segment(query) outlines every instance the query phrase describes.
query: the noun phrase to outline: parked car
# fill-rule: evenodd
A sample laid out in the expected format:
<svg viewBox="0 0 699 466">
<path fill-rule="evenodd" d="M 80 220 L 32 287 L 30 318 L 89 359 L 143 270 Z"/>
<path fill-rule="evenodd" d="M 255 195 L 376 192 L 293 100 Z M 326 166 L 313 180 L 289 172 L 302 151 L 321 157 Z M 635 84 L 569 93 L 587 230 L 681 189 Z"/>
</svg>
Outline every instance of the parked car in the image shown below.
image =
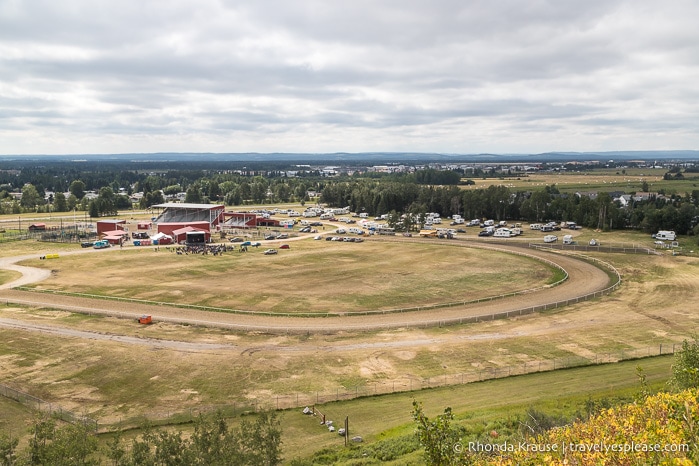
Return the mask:
<svg viewBox="0 0 699 466">
<path fill-rule="evenodd" d="M 276 236 L 276 239 L 288 239 L 289 235 L 285 233 L 281 233 Z"/>
<path fill-rule="evenodd" d="M 491 230 L 481 230 L 478 234 L 479 237 L 486 237 L 493 236 L 494 232 Z"/>
<path fill-rule="evenodd" d="M 281 249 L 290 249 L 290 248 L 289 244 L 283 244 L 278 248 Z"/>
<path fill-rule="evenodd" d="M 276 254 L 278 253 L 276 249 L 268 249 L 264 251 L 265 256 L 266 255 L 271 255 Z"/>
<path fill-rule="evenodd" d="M 274 240 L 276 237 L 273 235 L 268 235 L 263 238 L 266 240 Z"/>
<path fill-rule="evenodd" d="M 239 237 L 233 237 L 235 238 L 231 238 L 229 241 L 233 243 L 242 242 L 243 242 L 243 239 Z"/>
<path fill-rule="evenodd" d="M 321 235 L 318 235 L 313 238 L 315 240 L 320 240 L 322 239 Z"/>
<path fill-rule="evenodd" d="M 311 227 L 309 226 L 302 228 L 298 232 L 305 233 L 311 232 Z"/>
<path fill-rule="evenodd" d="M 592 239 L 589 241 L 589 245 L 592 246 L 599 246 L 601 245 L 598 239 Z"/>
<path fill-rule="evenodd" d="M 81 245 L 82 248 L 86 248 L 93 247 L 94 245 L 94 243 L 90 241 L 85 241 L 87 242 L 82 242 Z"/>
</svg>

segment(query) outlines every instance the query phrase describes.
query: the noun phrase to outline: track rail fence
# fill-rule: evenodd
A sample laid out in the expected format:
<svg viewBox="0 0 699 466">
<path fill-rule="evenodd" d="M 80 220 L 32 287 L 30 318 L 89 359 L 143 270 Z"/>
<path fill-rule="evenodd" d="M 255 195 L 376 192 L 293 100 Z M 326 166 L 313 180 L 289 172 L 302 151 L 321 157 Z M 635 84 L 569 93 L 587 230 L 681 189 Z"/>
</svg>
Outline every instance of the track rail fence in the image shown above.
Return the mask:
<svg viewBox="0 0 699 466">
<path fill-rule="evenodd" d="M 95 298 L 163 307 L 168 306 L 203 311 L 264 316 L 304 318 L 303 317 L 331 318 L 341 316 L 362 316 L 414 312 L 484 302 L 527 293 L 559 285 L 568 279 L 568 274 L 562 267 L 547 259 L 533 256 L 524 252 L 471 243 L 467 246 L 462 244 L 458 246 L 480 248 L 532 258 L 560 270 L 564 276 L 557 282 L 533 289 L 525 290 L 474 300 L 435 304 L 436 305 L 376 311 L 360 311 L 343 314 L 315 313 L 276 313 L 249 311 L 203 306 L 169 303 L 129 298 L 99 296 L 90 294 L 70 293 L 51 290 L 39 290 L 29 287 L 15 287 L 16 290 L 87 298 Z M 558 308 L 608 295 L 622 285 L 621 275 L 611 264 L 596 258 L 576 253 L 572 253 L 579 259 L 594 263 L 598 266 L 607 270 L 614 276 L 613 283 L 601 290 L 564 300 L 496 313 L 439 319 L 421 320 L 393 323 L 364 325 L 347 322 L 342 329 L 356 331 L 370 331 L 380 329 L 441 327 L 486 321 L 525 315 Z M 294 327 L 279 325 L 258 325 L 231 323 L 192 319 L 187 319 L 186 323 L 196 325 L 224 328 L 239 331 L 262 331 L 270 333 L 297 334 L 309 333 L 309 328 L 305 326 Z M 77 307 L 56 306 L 77 312 L 131 319 L 139 316 L 136 314 L 117 311 L 99 310 Z M 313 332 L 337 332 L 336 326 L 331 325 L 327 327 L 313 326 Z M 158 315 L 158 320 L 175 323 L 182 323 L 181 319 Z M 529 244 L 521 247 L 539 249 L 539 245 Z M 14 299 L 10 301 L 20 304 L 32 304 Z M 444 241 L 445 244 L 456 244 L 450 241 Z M 560 253 L 554 249 L 551 253 Z M 382 238 L 383 242 L 391 240 Z"/>
</svg>

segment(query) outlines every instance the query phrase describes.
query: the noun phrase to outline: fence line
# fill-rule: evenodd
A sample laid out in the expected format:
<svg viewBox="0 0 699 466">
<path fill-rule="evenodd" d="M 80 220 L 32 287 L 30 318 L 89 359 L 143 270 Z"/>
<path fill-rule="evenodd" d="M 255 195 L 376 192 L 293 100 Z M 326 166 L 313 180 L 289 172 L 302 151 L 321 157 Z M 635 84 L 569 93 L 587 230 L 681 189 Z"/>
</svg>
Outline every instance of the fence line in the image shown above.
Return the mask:
<svg viewBox="0 0 699 466">
<path fill-rule="evenodd" d="M 368 382 L 364 384 L 351 387 L 338 387 L 334 390 L 305 393 L 279 394 L 225 404 L 198 406 L 180 410 L 172 409 L 146 412 L 111 424 L 101 423 L 88 417 L 76 415 L 57 406 L 22 392 L 0 384 L 0 395 L 13 399 L 32 408 L 60 415 L 63 420 L 74 423 L 80 422 L 89 426 L 97 432 L 106 432 L 118 428 L 124 429 L 138 427 L 147 422 L 155 424 L 182 423 L 191 422 L 199 416 L 221 411 L 225 416 L 233 416 L 253 412 L 299 408 L 332 402 L 352 400 L 357 398 L 415 391 L 426 389 L 460 385 L 521 375 L 613 363 L 648 357 L 674 354 L 682 348 L 682 343 L 668 342 L 655 346 L 596 353 L 587 357 L 575 355 L 550 359 L 537 360 L 513 365 L 484 367 L 473 371 L 424 377 L 404 377 L 397 379 Z"/>
<path fill-rule="evenodd" d="M 447 374 L 425 378 L 417 377 L 405 377 L 393 380 L 370 382 L 364 385 L 352 387 L 339 387 L 331 391 L 274 395 L 249 401 L 241 404 L 227 405 L 225 411 L 239 413 L 245 411 L 272 410 L 300 408 L 330 402 L 351 400 L 362 397 L 414 391 L 425 389 L 465 384 L 494 379 L 570 368 L 612 363 L 645 357 L 673 354 L 682 347 L 680 343 L 665 343 L 655 347 L 624 350 L 596 354 L 592 357 L 573 356 L 528 362 L 516 365 L 483 368 L 477 371 L 467 373 Z M 173 415 L 168 412 L 151 412 L 146 416 L 150 419 L 164 420 Z M 220 407 L 202 408 L 207 412 L 214 411 Z"/>
<path fill-rule="evenodd" d="M 673 354 L 681 349 L 682 343 L 665 343 L 658 346 L 599 353 L 589 357 L 573 356 L 534 361 L 513 365 L 483 368 L 472 372 L 440 375 L 425 378 L 419 377 L 405 377 L 393 380 L 370 382 L 360 386 L 348 387 L 340 387 L 330 391 L 307 393 L 297 393 L 285 395 L 275 395 L 255 400 L 255 406 L 259 409 L 273 410 L 278 409 L 287 409 L 371 396 L 466 384 L 495 379 L 571 368 L 613 363 L 647 357 Z"/>
<path fill-rule="evenodd" d="M 98 422 L 95 420 L 86 416 L 79 415 L 63 408 L 57 404 L 46 401 L 21 391 L 0 383 L 0 395 L 18 402 L 23 405 L 40 412 L 45 412 L 62 420 L 74 424 L 82 424 L 96 432 L 98 429 Z"/>
<path fill-rule="evenodd" d="M 563 274 L 562 278 L 553 283 L 532 288 L 475 299 L 401 308 L 379 310 L 349 311 L 345 313 L 312 312 L 294 313 L 254 311 L 181 303 L 173 303 L 132 298 L 89 294 L 90 293 L 77 293 L 58 290 L 38 289 L 23 286 L 13 287 L 17 290 L 86 298 L 107 300 L 157 306 L 169 306 L 203 311 L 272 317 L 318 317 L 382 315 L 400 313 L 416 312 L 443 308 L 454 307 L 491 301 L 533 292 L 557 286 L 568 280 L 568 272 L 559 265 L 547 259 L 533 256 L 524 252 L 507 250 L 479 245 L 471 245 L 448 243 L 443 243 L 463 247 L 471 247 L 531 258 L 558 270 Z"/>
</svg>

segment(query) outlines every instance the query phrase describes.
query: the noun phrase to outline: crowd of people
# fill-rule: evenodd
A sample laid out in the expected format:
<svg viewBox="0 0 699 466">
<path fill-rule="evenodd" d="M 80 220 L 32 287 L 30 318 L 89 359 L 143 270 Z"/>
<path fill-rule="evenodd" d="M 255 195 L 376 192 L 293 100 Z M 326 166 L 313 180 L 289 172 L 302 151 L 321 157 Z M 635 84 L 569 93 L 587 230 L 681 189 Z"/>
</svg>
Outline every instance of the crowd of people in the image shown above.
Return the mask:
<svg viewBox="0 0 699 466">
<path fill-rule="evenodd" d="M 210 255 L 217 256 L 222 255 L 226 252 L 236 251 L 235 245 L 223 244 L 209 244 L 204 243 L 200 244 L 193 244 L 173 246 L 167 246 L 166 250 L 177 254 L 178 255 L 193 255 L 197 254 L 202 255 Z M 243 252 L 241 247 L 239 251 Z"/>
</svg>

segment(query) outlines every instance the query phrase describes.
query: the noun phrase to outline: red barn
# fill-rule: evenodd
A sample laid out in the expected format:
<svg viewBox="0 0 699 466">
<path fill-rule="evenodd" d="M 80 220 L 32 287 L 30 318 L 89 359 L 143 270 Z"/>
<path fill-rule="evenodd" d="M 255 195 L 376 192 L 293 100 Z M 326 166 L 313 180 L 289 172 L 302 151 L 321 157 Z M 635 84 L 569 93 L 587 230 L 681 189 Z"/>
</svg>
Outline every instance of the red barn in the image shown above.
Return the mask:
<svg viewBox="0 0 699 466">
<path fill-rule="evenodd" d="M 124 231 L 125 229 L 126 220 L 100 220 L 96 222 L 97 232 L 97 236 L 100 237 L 105 233 L 115 231 L 117 230 Z"/>
</svg>

